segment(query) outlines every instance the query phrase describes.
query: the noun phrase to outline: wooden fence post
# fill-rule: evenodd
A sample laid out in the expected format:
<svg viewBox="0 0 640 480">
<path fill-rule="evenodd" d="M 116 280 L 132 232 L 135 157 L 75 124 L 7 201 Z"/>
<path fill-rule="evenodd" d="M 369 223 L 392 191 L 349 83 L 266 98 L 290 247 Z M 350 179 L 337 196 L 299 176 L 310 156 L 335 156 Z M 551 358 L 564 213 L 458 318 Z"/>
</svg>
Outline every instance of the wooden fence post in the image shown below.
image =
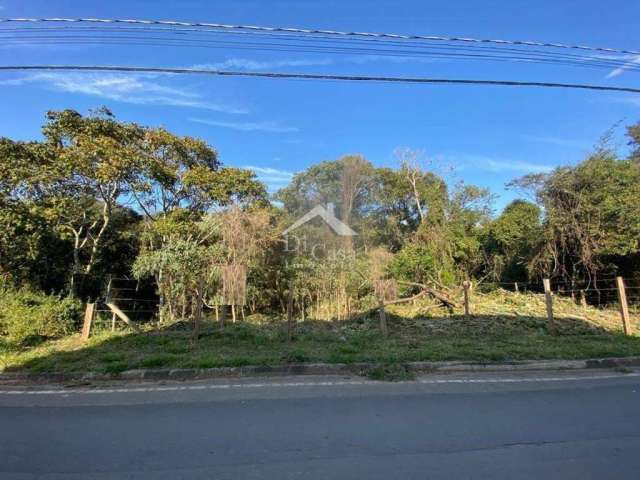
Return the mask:
<svg viewBox="0 0 640 480">
<path fill-rule="evenodd" d="M 554 334 L 556 333 L 556 328 L 554 320 L 553 309 L 553 301 L 551 288 L 550 279 L 546 278 L 543 281 L 546 303 L 546 307 L 548 323 L 548 327 L 549 333 Z"/>
<path fill-rule="evenodd" d="M 84 341 L 88 340 L 93 320 L 95 313 L 95 303 L 87 303 L 86 305 L 81 338 Z"/>
<path fill-rule="evenodd" d="M 624 335 L 631 335 L 631 326 L 626 293 L 625 282 L 621 276 L 616 277 L 616 282 L 620 307 L 620 311 L 622 319 L 623 325 Z"/>
<path fill-rule="evenodd" d="M 464 310 L 465 318 L 469 318 L 471 314 L 470 311 L 470 298 L 471 282 L 467 280 L 463 282 L 464 294 Z"/>
<path fill-rule="evenodd" d="M 294 328 L 293 321 L 293 314 L 294 292 L 294 284 L 293 280 L 289 280 L 289 287 L 287 309 L 287 314 L 288 336 L 288 340 L 291 341 L 293 340 L 293 333 Z"/>
<path fill-rule="evenodd" d="M 388 327 L 387 323 L 386 316 L 384 301 L 384 297 L 380 297 L 379 300 L 379 317 L 380 329 L 382 333 L 385 338 L 388 336 Z"/>
<path fill-rule="evenodd" d="M 518 282 L 515 282 L 514 284 L 515 292 L 518 293 L 519 291 L 519 287 Z"/>
<path fill-rule="evenodd" d="M 579 297 L 580 303 L 580 305 L 584 308 L 588 307 L 587 306 L 587 303 L 585 291 L 582 289 L 581 288 Z"/>
</svg>

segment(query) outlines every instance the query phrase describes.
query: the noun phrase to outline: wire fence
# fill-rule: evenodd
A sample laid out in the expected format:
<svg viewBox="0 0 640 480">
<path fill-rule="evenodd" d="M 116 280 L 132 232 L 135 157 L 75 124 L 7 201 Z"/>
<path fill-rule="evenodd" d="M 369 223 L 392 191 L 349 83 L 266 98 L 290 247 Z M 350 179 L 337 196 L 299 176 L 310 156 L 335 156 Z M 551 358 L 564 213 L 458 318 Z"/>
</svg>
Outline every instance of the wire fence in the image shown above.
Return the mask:
<svg viewBox="0 0 640 480">
<path fill-rule="evenodd" d="M 85 279 L 84 287 L 91 286 L 93 295 L 88 296 L 86 291 L 84 297 L 88 300 L 96 303 L 93 325 L 96 330 L 116 330 L 126 325 L 118 320 L 118 316 L 109 305 L 114 305 L 134 323 L 142 323 L 154 319 L 158 314 L 160 303 L 155 284 L 151 281 L 145 281 L 124 277 L 115 277 L 111 276 L 104 279 Z"/>
<path fill-rule="evenodd" d="M 112 307 L 114 306 L 128 317 L 132 323 L 139 324 L 157 319 L 161 304 L 157 291 L 157 287 L 153 281 L 145 281 L 124 277 L 110 277 L 102 280 L 102 286 L 93 301 L 96 305 L 93 321 L 93 327 L 96 331 L 115 330 L 127 328 L 126 324 L 118 319 L 118 315 Z M 550 282 L 552 296 L 574 300 L 577 309 L 581 307 L 594 307 L 611 312 L 612 309 L 621 310 L 620 295 L 616 277 L 607 277 L 595 281 L 568 282 L 559 280 Z M 545 294 L 544 283 L 536 281 L 524 282 L 489 282 L 485 281 L 473 286 L 473 290 L 483 293 L 490 293 L 500 289 L 516 293 L 529 294 Z M 624 291 L 632 323 L 640 323 L 640 276 L 624 277 Z M 90 284 L 94 288 L 100 282 L 95 279 L 85 280 L 84 287 Z"/>
<path fill-rule="evenodd" d="M 606 277 L 589 280 L 572 281 L 562 280 L 550 280 L 551 292 L 555 296 L 572 299 L 577 306 L 594 307 L 601 309 L 622 309 L 620 290 L 615 275 Z M 534 281 L 530 282 L 515 282 L 480 282 L 476 287 L 480 292 L 487 293 L 496 289 L 501 289 L 513 292 L 526 293 L 544 294 L 545 290 L 543 282 Z M 640 276 L 631 275 L 623 278 L 625 302 L 630 315 L 636 319 L 640 316 Z"/>
</svg>

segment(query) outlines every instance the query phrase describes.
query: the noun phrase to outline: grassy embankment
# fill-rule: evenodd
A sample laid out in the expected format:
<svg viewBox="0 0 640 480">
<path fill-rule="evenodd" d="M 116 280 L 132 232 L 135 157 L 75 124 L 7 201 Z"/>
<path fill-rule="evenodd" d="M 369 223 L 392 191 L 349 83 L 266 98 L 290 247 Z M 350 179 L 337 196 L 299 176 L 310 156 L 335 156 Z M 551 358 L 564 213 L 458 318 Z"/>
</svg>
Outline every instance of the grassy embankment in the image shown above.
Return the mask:
<svg viewBox="0 0 640 480">
<path fill-rule="evenodd" d="M 544 296 L 497 291 L 487 295 L 474 295 L 473 316 L 467 320 L 459 311 L 450 316 L 440 309 L 428 309 L 426 304 L 400 305 L 389 308 L 389 338 L 383 338 L 377 330 L 378 317 L 376 311 L 341 322 L 309 321 L 298 323 L 295 341 L 287 342 L 285 321 L 281 318 L 250 316 L 245 322 L 227 326 L 221 333 L 213 323 L 205 326 L 203 335 L 195 345 L 190 342 L 190 327 L 182 324 L 161 327 L 148 325 L 141 333 L 99 331 L 87 342 L 81 342 L 78 334 L 61 339 L 46 341 L 32 347 L 15 347 L 0 339 L 0 371 L 65 372 L 93 371 L 114 373 L 129 369 L 144 368 L 204 368 L 229 366 L 280 364 L 290 362 L 323 362 L 348 363 L 365 361 L 385 364 L 412 361 L 464 360 L 487 361 L 534 359 L 569 359 L 640 355 L 640 335 L 624 337 L 621 333 L 621 322 L 618 310 L 576 306 L 570 299 L 555 298 L 555 310 L 559 333 L 553 337 L 546 332 Z M 634 311 L 633 319 L 635 331 L 640 331 L 640 315 Z"/>
</svg>

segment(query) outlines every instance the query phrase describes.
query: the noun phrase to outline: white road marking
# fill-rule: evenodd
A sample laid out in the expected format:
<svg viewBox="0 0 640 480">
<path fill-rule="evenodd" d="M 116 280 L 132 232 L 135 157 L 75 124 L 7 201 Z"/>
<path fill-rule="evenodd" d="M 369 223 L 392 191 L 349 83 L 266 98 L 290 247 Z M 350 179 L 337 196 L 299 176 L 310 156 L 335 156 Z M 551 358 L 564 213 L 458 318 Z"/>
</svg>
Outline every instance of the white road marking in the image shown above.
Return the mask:
<svg viewBox="0 0 640 480">
<path fill-rule="evenodd" d="M 367 380 L 340 380 L 336 381 L 306 382 L 251 383 L 168 386 L 140 387 L 128 388 L 75 389 L 31 390 L 0 390 L 0 395 L 55 395 L 133 393 L 184 391 L 260 388 L 269 387 L 314 387 L 337 386 L 349 386 L 387 384 L 387 382 L 383 382 Z M 396 382 L 402 384 L 410 384 L 414 383 L 426 385 L 435 384 L 473 384 L 496 383 L 517 383 L 578 381 L 606 379 L 633 378 L 640 377 L 640 373 L 587 376 L 564 376 L 520 378 L 493 378 L 471 379 L 419 379 L 415 381 Z"/>
</svg>

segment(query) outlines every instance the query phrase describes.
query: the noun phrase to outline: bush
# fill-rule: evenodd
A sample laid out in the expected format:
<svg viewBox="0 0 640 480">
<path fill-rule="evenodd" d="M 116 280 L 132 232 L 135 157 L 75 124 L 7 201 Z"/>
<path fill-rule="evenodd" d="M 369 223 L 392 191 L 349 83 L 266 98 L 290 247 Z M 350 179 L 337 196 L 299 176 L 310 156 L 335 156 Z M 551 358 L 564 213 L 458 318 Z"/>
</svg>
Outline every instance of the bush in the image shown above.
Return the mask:
<svg viewBox="0 0 640 480">
<path fill-rule="evenodd" d="M 448 284 L 453 284 L 456 280 L 455 268 L 453 262 L 440 252 L 435 252 L 433 245 L 417 243 L 410 243 L 401 249 L 394 257 L 389 268 L 389 273 L 395 278 L 417 282 L 424 282 L 430 279 L 438 279 L 441 283 Z"/>
<path fill-rule="evenodd" d="M 44 294 L 27 290 L 16 290 L 8 288 L 0 288 L 0 334 L 6 336 L 9 342 L 16 344 L 26 344 L 46 338 L 57 338 L 73 332 L 81 319 L 81 305 L 77 300 Z"/>
<path fill-rule="evenodd" d="M 436 262 L 431 252 L 426 246 L 417 244 L 409 244 L 402 249 L 394 258 L 390 267 L 390 271 L 394 277 L 416 281 L 423 281 L 430 275 L 435 276 L 437 270 Z"/>
</svg>

